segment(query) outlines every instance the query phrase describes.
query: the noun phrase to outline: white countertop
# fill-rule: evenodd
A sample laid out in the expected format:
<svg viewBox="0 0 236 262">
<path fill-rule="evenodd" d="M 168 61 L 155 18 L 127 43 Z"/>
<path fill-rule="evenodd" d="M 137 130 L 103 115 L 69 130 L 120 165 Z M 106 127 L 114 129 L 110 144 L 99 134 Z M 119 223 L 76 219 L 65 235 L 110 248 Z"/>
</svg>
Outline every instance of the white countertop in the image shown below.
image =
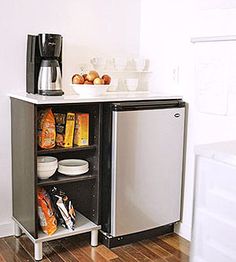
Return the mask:
<svg viewBox="0 0 236 262">
<path fill-rule="evenodd" d="M 227 141 L 209 144 L 201 145 L 195 147 L 195 151 L 196 155 L 202 156 L 205 157 L 232 165 L 236 166 L 236 140 L 232 140 L 234 141 Z"/>
<path fill-rule="evenodd" d="M 151 100 L 159 100 L 178 99 L 182 99 L 182 97 L 181 96 L 164 94 L 159 93 L 139 92 L 128 92 L 118 93 L 112 92 L 108 93 L 108 92 L 102 96 L 96 97 L 81 97 L 78 95 L 74 95 L 52 96 L 44 96 L 36 94 L 21 93 L 9 94 L 10 97 L 22 100 L 30 103 L 37 104 L 52 104 L 71 103 L 75 103 L 96 102 L 105 102 L 124 101 L 128 101 Z"/>
</svg>

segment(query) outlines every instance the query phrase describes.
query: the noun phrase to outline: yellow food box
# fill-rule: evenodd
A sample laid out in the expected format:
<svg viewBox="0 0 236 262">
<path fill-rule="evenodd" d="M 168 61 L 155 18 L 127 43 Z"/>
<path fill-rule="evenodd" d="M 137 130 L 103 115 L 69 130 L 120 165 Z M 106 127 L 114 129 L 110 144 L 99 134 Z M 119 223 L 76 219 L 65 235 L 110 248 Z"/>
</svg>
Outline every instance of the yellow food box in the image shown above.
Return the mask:
<svg viewBox="0 0 236 262">
<path fill-rule="evenodd" d="M 88 146 L 89 144 L 89 114 L 87 113 L 76 113 L 75 118 L 75 129 L 74 140 L 74 144 L 80 146 Z"/>
<path fill-rule="evenodd" d="M 72 147 L 73 145 L 73 140 L 75 124 L 75 114 L 73 113 L 67 113 L 66 120 L 66 124 L 64 140 L 64 147 Z"/>
</svg>

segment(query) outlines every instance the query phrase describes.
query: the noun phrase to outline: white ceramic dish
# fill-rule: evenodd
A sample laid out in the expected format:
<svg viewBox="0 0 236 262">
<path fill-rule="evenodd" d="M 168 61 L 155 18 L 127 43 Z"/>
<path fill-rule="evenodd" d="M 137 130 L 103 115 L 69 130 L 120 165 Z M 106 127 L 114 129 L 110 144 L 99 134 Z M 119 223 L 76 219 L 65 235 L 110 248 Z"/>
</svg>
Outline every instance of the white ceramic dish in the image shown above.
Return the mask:
<svg viewBox="0 0 236 262">
<path fill-rule="evenodd" d="M 37 159 L 37 166 L 40 167 L 49 166 L 47 167 L 51 166 L 54 166 L 58 162 L 57 158 L 50 156 L 38 156 Z"/>
<path fill-rule="evenodd" d="M 106 92 L 109 87 L 109 85 L 96 85 L 78 84 L 71 84 L 71 86 L 75 92 L 81 96 L 82 97 L 95 97 L 102 96 Z"/>
<path fill-rule="evenodd" d="M 59 161 L 59 163 L 58 172 L 62 174 L 71 176 L 80 175 L 87 173 L 89 170 L 89 164 L 87 161 L 79 159 L 66 159 Z"/>
<path fill-rule="evenodd" d="M 52 176 L 53 176 L 57 169 L 57 166 L 56 168 L 49 170 L 43 170 L 45 171 L 41 170 L 37 170 L 37 174 L 38 178 L 42 179 L 42 180 L 50 178 Z"/>
<path fill-rule="evenodd" d="M 38 178 L 43 179 L 47 179 L 51 177 L 56 171 L 58 166 L 58 162 L 57 158 L 49 156 L 41 156 L 37 157 L 37 174 Z"/>
</svg>

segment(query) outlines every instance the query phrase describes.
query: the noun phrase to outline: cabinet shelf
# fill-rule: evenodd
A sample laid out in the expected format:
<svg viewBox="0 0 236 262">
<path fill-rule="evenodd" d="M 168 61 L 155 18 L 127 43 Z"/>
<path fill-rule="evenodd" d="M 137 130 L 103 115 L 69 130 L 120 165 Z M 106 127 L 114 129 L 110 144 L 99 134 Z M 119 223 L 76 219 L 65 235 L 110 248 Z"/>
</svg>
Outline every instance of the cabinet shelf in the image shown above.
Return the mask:
<svg viewBox="0 0 236 262">
<path fill-rule="evenodd" d="M 44 233 L 40 230 L 38 234 L 38 238 L 34 238 L 18 221 L 13 218 L 14 220 L 23 231 L 31 240 L 34 243 L 38 243 L 62 238 L 80 234 L 90 232 L 94 230 L 97 230 L 101 229 L 101 226 L 94 223 L 83 215 L 80 212 L 76 211 L 76 215 L 75 230 L 71 231 L 59 225 L 57 230 L 54 234 L 50 236 Z"/>
<path fill-rule="evenodd" d="M 91 174 L 91 172 L 86 173 L 86 174 L 75 176 L 68 176 L 61 174 L 57 172 L 51 178 L 43 180 L 39 179 L 38 180 L 37 185 L 40 186 L 50 186 L 55 185 L 68 183 L 81 181 L 95 179 L 97 176 L 93 174 Z"/>
<path fill-rule="evenodd" d="M 97 146 L 95 145 L 90 145 L 88 146 L 75 146 L 67 148 L 59 147 L 55 147 L 51 149 L 38 149 L 37 154 L 39 156 L 41 156 L 49 154 L 69 152 L 81 151 L 94 150 L 95 150 Z"/>
</svg>

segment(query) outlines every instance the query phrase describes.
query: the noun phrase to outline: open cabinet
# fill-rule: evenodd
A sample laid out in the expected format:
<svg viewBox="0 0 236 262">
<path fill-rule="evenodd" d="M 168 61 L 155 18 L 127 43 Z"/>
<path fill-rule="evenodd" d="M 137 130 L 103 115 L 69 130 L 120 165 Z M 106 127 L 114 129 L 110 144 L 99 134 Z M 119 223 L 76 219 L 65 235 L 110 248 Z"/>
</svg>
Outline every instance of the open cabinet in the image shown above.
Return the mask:
<svg viewBox="0 0 236 262">
<path fill-rule="evenodd" d="M 20 236 L 23 230 L 35 245 L 35 259 L 38 260 L 42 259 L 42 242 L 87 232 L 91 232 L 91 245 L 96 246 L 97 242 L 100 219 L 99 211 L 100 195 L 100 136 L 102 111 L 100 103 L 78 104 L 67 104 L 39 105 L 16 99 L 11 97 L 11 115 L 12 145 L 12 173 L 13 195 L 13 218 L 15 222 L 15 235 Z M 57 147 L 50 149 L 39 149 L 37 139 L 37 111 L 51 107 L 53 111 L 66 113 L 71 112 L 89 113 L 89 145 L 81 147 L 75 146 L 68 148 Z M 54 186 L 59 188 L 66 193 L 71 200 L 76 211 L 77 212 L 75 230 L 71 231 L 59 226 L 57 230 L 53 235 L 49 236 L 42 232 L 39 223 L 37 205 L 37 186 L 42 186 L 47 190 Z M 83 159 L 89 161 L 89 170 L 86 174 L 75 176 L 66 176 L 56 172 L 51 178 L 44 180 L 37 179 L 37 156 L 44 156 L 42 155 L 53 156 L 59 160 L 66 159 Z"/>
</svg>

